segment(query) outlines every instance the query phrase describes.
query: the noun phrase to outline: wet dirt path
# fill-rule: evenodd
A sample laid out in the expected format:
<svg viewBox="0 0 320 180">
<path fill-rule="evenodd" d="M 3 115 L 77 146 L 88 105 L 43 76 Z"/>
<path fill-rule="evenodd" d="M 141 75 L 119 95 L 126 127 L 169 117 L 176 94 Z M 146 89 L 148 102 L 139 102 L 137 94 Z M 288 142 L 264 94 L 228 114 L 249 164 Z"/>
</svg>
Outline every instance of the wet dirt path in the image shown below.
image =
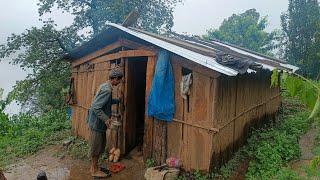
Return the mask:
<svg viewBox="0 0 320 180">
<path fill-rule="evenodd" d="M 53 146 L 49 146 L 35 154 L 12 165 L 10 165 L 4 173 L 6 178 L 9 180 L 15 180 L 20 179 L 27 180 L 36 179 L 37 175 L 40 170 L 45 171 L 47 175 L 49 180 L 65 180 L 69 179 L 74 180 L 82 180 L 93 179 L 90 175 L 89 171 L 90 161 L 76 160 L 67 155 L 63 155 L 63 148 L 57 144 Z M 112 175 L 112 177 L 106 179 L 123 180 L 133 179 L 136 180 L 143 179 L 144 171 L 144 166 L 142 162 L 136 159 L 130 158 L 125 158 L 120 161 L 127 167 L 122 172 Z"/>
<path fill-rule="evenodd" d="M 299 173 L 300 176 L 305 177 L 306 175 L 305 171 L 303 171 L 303 167 L 308 166 L 309 166 L 311 162 L 315 155 L 313 154 L 313 150 L 316 138 L 316 136 L 319 130 L 314 124 L 311 129 L 305 134 L 301 137 L 299 141 L 299 145 L 301 150 L 301 156 L 299 160 L 291 164 L 292 169 Z"/>
</svg>

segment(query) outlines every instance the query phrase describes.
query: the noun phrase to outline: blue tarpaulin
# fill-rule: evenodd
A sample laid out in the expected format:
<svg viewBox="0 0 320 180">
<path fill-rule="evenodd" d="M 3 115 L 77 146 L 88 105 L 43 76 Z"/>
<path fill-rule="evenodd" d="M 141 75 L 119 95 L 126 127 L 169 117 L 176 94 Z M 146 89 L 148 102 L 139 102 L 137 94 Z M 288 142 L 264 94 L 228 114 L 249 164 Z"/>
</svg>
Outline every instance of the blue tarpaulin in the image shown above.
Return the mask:
<svg viewBox="0 0 320 180">
<path fill-rule="evenodd" d="M 174 81 L 173 72 L 169 57 L 169 52 L 163 49 L 159 51 L 153 80 L 148 102 L 148 115 L 160 120 L 168 121 L 172 121 L 174 114 L 175 109 L 174 96 Z"/>
</svg>

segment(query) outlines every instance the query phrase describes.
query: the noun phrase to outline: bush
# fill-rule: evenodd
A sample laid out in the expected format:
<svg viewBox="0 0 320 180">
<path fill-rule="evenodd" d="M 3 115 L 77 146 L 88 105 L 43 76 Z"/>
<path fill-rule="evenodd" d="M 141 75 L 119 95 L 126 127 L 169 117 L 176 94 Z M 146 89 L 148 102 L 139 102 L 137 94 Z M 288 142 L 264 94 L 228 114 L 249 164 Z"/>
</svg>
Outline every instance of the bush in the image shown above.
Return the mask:
<svg viewBox="0 0 320 180">
<path fill-rule="evenodd" d="M 29 154 L 32 154 L 43 148 L 43 146 L 53 140 L 52 136 L 64 130 L 70 130 L 70 121 L 67 117 L 66 110 L 53 110 L 49 112 L 40 116 L 33 116 L 29 114 L 21 114 L 10 117 L 3 113 L 0 113 L 0 127 L 1 125 L 0 134 L 0 167 L 8 164 L 12 162 L 15 158 L 19 157 L 23 157 Z"/>
<path fill-rule="evenodd" d="M 281 168 L 291 161 L 300 157 L 300 148 L 298 143 L 300 136 L 304 134 L 311 125 L 311 122 L 309 122 L 308 117 L 309 112 L 299 110 L 300 112 L 292 114 L 287 114 L 284 112 L 280 122 L 269 129 L 265 130 L 258 130 L 254 132 L 253 136 L 249 138 L 248 143 L 249 154 L 248 154 L 251 159 L 248 171 L 246 175 L 248 179 L 267 179 L 275 177 L 281 171 L 285 171 Z M 292 108 L 288 110 L 292 113 Z"/>
<path fill-rule="evenodd" d="M 301 179 L 298 174 L 298 173 L 294 171 L 289 168 L 283 168 L 279 170 L 277 175 L 276 175 L 275 179 L 280 180 L 299 180 Z"/>
<path fill-rule="evenodd" d="M 277 126 L 267 130 L 263 130 L 255 132 L 253 136 L 248 140 L 249 149 L 251 160 L 248 171 L 247 175 L 248 179 L 262 179 L 266 178 L 266 179 L 274 177 L 279 171 L 284 166 L 291 161 L 300 157 L 300 153 L 299 140 L 300 136 L 304 134 L 310 126 L 311 123 L 307 120 L 308 118 L 308 112 L 299 112 L 282 120 L 282 122 Z"/>
</svg>

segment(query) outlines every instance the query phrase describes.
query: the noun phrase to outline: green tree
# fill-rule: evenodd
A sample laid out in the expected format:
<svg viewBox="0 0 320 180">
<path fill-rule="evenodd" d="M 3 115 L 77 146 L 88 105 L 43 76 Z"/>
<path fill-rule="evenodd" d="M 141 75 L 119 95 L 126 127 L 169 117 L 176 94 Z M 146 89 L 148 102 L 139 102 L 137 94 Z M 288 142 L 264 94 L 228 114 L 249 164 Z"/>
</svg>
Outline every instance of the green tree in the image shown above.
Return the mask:
<svg viewBox="0 0 320 180">
<path fill-rule="evenodd" d="M 0 58 L 10 58 L 10 62 L 21 67 L 29 72 L 25 80 L 19 81 L 16 84 L 13 91 L 9 93 L 8 102 L 10 102 L 15 99 L 24 106 L 29 108 L 32 112 L 44 112 L 52 108 L 62 108 L 64 105 L 64 95 L 62 94 L 63 88 L 68 86 L 70 71 L 69 63 L 61 60 L 61 58 L 65 51 L 65 48 L 62 44 L 62 39 L 69 42 L 74 45 L 81 41 L 75 30 L 71 32 L 71 28 L 67 28 L 60 31 L 55 30 L 55 26 L 51 22 L 47 22 L 42 28 L 36 28 L 34 27 L 19 35 L 13 35 L 8 38 L 7 44 L 0 46 Z"/>
<path fill-rule="evenodd" d="M 1 87 L 0 90 L 0 112 L 2 112 L 3 111 L 5 107 L 5 103 L 2 96 L 3 96 L 3 93 L 4 91 Z"/>
<path fill-rule="evenodd" d="M 265 31 L 267 24 L 267 17 L 260 17 L 260 14 L 254 9 L 250 9 L 241 14 L 234 14 L 230 17 L 224 20 L 219 29 L 212 29 L 208 30 L 204 38 L 209 39 L 216 39 L 234 44 L 251 50 L 266 54 L 270 54 L 270 52 L 275 46 L 274 40 L 277 36 L 276 31 L 269 33 Z"/>
<path fill-rule="evenodd" d="M 63 0 L 40 0 L 39 7 L 39 14 L 42 15 L 49 12 L 50 13 L 53 7 L 58 7 L 58 8 L 70 13 L 75 17 L 73 25 L 80 29 L 89 28 L 91 31 L 88 33 L 93 34 L 98 33 L 106 27 L 105 22 L 122 23 L 126 17 L 132 10 L 136 9 L 140 13 L 140 18 L 137 25 L 148 31 L 157 32 L 159 33 L 162 32 L 170 31 L 173 25 L 173 9 L 177 3 L 183 0 L 168 0 L 164 1 L 160 0 L 94 0 L 71 0 L 67 1 Z"/>
<path fill-rule="evenodd" d="M 52 20 L 43 21 L 44 25 L 40 28 L 33 27 L 18 35 L 14 34 L 7 38 L 7 43 L 0 46 L 0 60 L 9 59 L 13 64 L 20 65 L 21 68 L 27 69 L 29 73 L 26 79 L 16 83 L 14 90 L 9 94 L 8 101 L 16 100 L 32 112 L 43 113 L 53 108 L 58 109 L 65 107 L 63 91 L 68 87 L 71 70 L 69 63 L 62 60 L 62 56 L 70 49 L 74 48 L 103 30 L 106 26 L 106 22 L 110 22 L 121 23 L 132 9 L 137 8 L 141 15 L 137 25 L 147 30 L 160 33 L 161 32 L 170 31 L 173 24 L 173 8 L 179 0 L 170 0 L 166 1 L 152 0 L 134 0 L 130 1 L 120 0 L 113 0 L 109 1 L 99 0 L 72 0 L 68 1 L 62 0 L 40 0 L 38 4 L 39 6 L 39 16 L 42 17 L 46 14 L 51 12 L 55 6 L 66 13 L 70 13 L 74 16 L 74 20 L 70 26 L 58 31 L 57 26 Z M 89 33 L 82 33 L 89 29 Z"/>
<path fill-rule="evenodd" d="M 285 44 L 285 58 L 290 62 L 300 67 L 303 75 L 307 77 L 315 79 L 316 77 L 320 75 L 320 22 L 320 10 L 318 0 L 289 0 L 289 4 L 288 11 L 281 16 L 282 24 L 282 28 L 286 39 Z"/>
</svg>

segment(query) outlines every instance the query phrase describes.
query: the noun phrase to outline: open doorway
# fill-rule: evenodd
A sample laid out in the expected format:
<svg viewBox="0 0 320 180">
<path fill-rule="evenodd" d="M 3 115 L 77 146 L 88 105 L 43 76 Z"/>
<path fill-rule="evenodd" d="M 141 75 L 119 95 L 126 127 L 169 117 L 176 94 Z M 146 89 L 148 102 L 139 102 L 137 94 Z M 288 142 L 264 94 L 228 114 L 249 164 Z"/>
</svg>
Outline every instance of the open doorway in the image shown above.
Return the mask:
<svg viewBox="0 0 320 180">
<path fill-rule="evenodd" d="M 146 79 L 147 57 L 135 57 L 133 58 L 129 58 L 126 63 L 126 77 L 127 93 L 126 98 L 127 96 L 127 101 L 125 109 L 126 113 L 125 136 L 125 145 L 126 153 L 129 153 L 132 149 L 136 148 L 138 152 L 142 150 L 144 130 L 145 105 L 145 99 Z"/>
</svg>

